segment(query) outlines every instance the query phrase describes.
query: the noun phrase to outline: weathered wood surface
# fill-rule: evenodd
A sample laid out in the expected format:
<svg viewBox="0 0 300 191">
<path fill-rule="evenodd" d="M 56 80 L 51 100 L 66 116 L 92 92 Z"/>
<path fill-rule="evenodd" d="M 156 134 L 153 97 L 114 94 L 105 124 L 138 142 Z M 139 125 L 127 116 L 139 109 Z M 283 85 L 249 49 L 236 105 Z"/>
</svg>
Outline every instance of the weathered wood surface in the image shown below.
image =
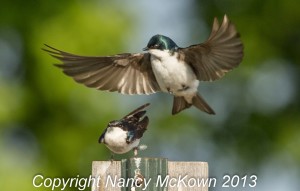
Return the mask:
<svg viewBox="0 0 300 191">
<path fill-rule="evenodd" d="M 132 158 L 128 159 L 124 159 L 121 161 L 94 161 L 92 165 L 92 175 L 97 181 L 92 187 L 92 191 L 138 191 L 142 190 L 157 191 L 208 191 L 208 164 L 205 162 L 191 162 L 169 161 L 163 158 Z"/>
<path fill-rule="evenodd" d="M 171 181 L 171 177 L 178 181 L 177 182 L 173 188 L 174 183 L 172 186 L 169 182 L 169 184 L 168 191 L 208 191 L 208 184 L 204 184 L 207 183 L 209 171 L 208 173 L 208 163 L 206 162 L 191 162 L 169 161 L 168 164 L 168 173 Z M 184 180 L 180 183 L 179 180 Z"/>
<path fill-rule="evenodd" d="M 92 166 L 92 177 L 94 177 L 96 181 L 92 186 L 92 191 L 121 191 L 121 188 L 113 185 L 111 184 L 106 184 L 108 181 L 108 177 L 114 178 L 115 177 L 121 177 L 121 162 L 119 161 L 93 161 Z"/>
</svg>

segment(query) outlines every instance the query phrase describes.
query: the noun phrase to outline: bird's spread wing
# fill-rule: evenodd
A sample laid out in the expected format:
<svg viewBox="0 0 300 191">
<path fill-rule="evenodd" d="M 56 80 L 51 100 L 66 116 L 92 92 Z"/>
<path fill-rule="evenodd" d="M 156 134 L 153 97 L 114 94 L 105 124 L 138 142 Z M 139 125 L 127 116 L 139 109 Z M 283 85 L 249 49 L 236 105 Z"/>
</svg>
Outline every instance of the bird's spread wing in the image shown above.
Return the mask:
<svg viewBox="0 0 300 191">
<path fill-rule="evenodd" d="M 72 77 L 76 82 L 81 83 L 89 87 L 100 89 L 98 90 L 117 91 L 123 94 L 149 94 L 154 93 L 160 90 L 159 86 L 153 73 L 150 62 L 150 53 L 142 53 L 132 54 L 128 53 L 111 56 L 99 57 L 79 56 L 56 49 L 47 45 L 48 49 L 43 49 L 55 58 L 56 58 L 63 63 L 55 65 L 62 69 L 65 74 Z"/>
<path fill-rule="evenodd" d="M 230 22 L 227 16 L 225 15 L 221 26 L 215 17 L 213 25 L 212 31 L 207 41 L 201 44 L 193 45 L 189 47 L 185 48 L 179 49 L 179 56 L 192 67 L 199 81 L 212 81 L 221 78 L 227 72 L 238 66 L 242 60 L 243 56 L 243 45 L 236 30 L 234 25 Z"/>
</svg>

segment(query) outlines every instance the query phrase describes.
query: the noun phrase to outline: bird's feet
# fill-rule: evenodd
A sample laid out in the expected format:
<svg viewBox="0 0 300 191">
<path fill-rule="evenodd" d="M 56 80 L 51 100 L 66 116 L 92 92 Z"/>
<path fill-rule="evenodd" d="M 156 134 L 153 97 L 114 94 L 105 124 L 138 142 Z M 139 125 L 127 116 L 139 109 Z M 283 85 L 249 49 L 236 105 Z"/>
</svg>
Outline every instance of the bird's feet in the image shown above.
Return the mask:
<svg viewBox="0 0 300 191">
<path fill-rule="evenodd" d="M 114 161 L 114 153 L 111 153 L 110 159 L 111 163 Z"/>
</svg>

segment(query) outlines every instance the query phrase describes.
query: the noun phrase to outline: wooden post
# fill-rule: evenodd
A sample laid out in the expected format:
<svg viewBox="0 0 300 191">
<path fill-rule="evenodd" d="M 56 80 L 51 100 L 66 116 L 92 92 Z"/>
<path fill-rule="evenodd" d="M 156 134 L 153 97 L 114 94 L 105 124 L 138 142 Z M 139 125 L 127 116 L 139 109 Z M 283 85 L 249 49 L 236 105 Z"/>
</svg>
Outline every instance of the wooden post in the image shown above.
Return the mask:
<svg viewBox="0 0 300 191">
<path fill-rule="evenodd" d="M 121 161 L 122 171 L 121 176 L 126 178 L 127 179 L 134 178 L 135 181 L 133 186 L 130 186 L 135 188 L 135 191 L 145 190 L 146 187 L 148 189 L 146 190 L 157 191 L 162 191 L 166 190 L 164 185 L 160 185 L 156 184 L 158 180 L 157 180 L 160 176 L 163 180 L 166 177 L 167 173 L 167 167 L 168 163 L 167 159 L 163 158 L 131 158 L 129 159 L 124 159 Z M 122 187 L 122 191 L 129 191 L 131 190 L 127 187 L 123 188 Z"/>
<path fill-rule="evenodd" d="M 181 162 L 169 161 L 164 158 L 131 158 L 129 159 L 124 159 L 121 161 L 94 161 L 92 165 L 92 177 L 94 177 L 96 181 L 92 186 L 92 191 L 138 191 L 142 190 L 157 191 L 208 191 L 208 164 L 205 162 Z"/>
</svg>

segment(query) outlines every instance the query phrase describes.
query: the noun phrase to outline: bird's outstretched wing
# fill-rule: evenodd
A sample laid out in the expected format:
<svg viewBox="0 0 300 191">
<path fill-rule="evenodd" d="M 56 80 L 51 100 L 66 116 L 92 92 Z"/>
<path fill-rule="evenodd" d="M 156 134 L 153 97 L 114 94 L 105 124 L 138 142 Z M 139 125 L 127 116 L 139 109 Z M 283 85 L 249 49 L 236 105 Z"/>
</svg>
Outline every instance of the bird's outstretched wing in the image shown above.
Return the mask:
<svg viewBox="0 0 300 191">
<path fill-rule="evenodd" d="M 89 87 L 96 88 L 100 90 L 115 91 L 124 94 L 151 94 L 161 90 L 160 89 L 151 67 L 150 60 L 150 53 L 141 53 L 133 54 L 127 53 L 110 56 L 97 57 L 87 56 L 81 56 L 69 53 L 59 50 L 47 45 L 47 49 L 42 49 L 62 62 L 62 64 L 56 64 L 56 66 L 62 69 L 65 74 L 72 77 L 76 82 L 81 83 Z"/>
<path fill-rule="evenodd" d="M 215 17 L 213 25 L 212 31 L 207 41 L 201 44 L 193 45 L 186 48 L 179 48 L 179 56 L 192 67 L 199 81 L 211 81 L 216 80 L 222 77 L 227 72 L 238 66 L 242 60 L 243 56 L 243 45 L 240 39 L 239 34 L 236 30 L 234 25 L 230 22 L 227 16 L 225 15 L 221 26 Z"/>
</svg>

